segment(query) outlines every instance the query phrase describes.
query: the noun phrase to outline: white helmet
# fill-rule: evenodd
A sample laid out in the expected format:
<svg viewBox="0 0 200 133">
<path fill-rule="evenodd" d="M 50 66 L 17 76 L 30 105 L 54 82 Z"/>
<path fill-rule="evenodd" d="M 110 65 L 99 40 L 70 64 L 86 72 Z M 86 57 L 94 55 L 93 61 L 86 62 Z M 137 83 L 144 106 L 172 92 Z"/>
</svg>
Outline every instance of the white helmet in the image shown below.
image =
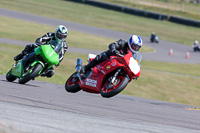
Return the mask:
<svg viewBox="0 0 200 133">
<path fill-rule="evenodd" d="M 139 51 L 139 50 L 142 46 L 142 40 L 139 36 L 135 35 L 133 35 L 129 38 L 128 43 L 129 49 L 133 52 L 138 51 Z"/>
<path fill-rule="evenodd" d="M 64 41 L 65 41 L 68 34 L 68 31 L 66 27 L 62 25 L 60 25 L 56 28 L 55 33 L 55 37 L 57 41 L 57 42 Z"/>
<path fill-rule="evenodd" d="M 195 40 L 195 43 L 198 44 L 198 40 Z"/>
</svg>

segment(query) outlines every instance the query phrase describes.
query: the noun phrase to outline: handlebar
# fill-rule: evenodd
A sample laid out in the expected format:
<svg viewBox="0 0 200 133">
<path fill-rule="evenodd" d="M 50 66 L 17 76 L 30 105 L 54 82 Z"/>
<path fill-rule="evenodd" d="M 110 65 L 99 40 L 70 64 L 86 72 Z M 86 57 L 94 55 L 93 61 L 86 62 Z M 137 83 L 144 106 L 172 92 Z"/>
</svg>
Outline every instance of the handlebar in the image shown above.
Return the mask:
<svg viewBox="0 0 200 133">
<path fill-rule="evenodd" d="M 117 55 L 118 56 L 123 57 L 125 56 L 119 53 L 115 55 Z"/>
</svg>

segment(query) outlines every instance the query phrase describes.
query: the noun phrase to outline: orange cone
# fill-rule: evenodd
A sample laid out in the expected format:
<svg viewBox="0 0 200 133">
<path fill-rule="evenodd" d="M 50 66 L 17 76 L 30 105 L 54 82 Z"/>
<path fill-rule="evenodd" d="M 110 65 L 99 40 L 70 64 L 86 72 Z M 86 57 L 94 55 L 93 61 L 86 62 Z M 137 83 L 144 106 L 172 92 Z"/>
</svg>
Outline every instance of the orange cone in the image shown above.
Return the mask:
<svg viewBox="0 0 200 133">
<path fill-rule="evenodd" d="M 173 54 L 173 49 L 171 48 L 169 52 L 169 55 L 172 56 Z"/>
<path fill-rule="evenodd" d="M 186 56 L 187 60 L 190 56 L 190 54 L 187 50 Z"/>
</svg>

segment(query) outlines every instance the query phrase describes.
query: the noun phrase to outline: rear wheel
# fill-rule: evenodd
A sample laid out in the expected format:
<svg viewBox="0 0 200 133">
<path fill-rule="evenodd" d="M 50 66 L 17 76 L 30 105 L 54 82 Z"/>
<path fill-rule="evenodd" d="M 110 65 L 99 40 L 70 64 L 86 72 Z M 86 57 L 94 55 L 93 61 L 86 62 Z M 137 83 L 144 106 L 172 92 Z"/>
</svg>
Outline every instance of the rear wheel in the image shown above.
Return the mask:
<svg viewBox="0 0 200 133">
<path fill-rule="evenodd" d="M 78 83 L 80 80 L 79 79 L 75 74 L 75 73 L 71 75 L 68 79 L 65 84 L 65 88 L 67 92 L 70 92 L 74 93 L 80 91 L 81 89 Z"/>
<path fill-rule="evenodd" d="M 41 70 L 43 67 L 41 64 L 36 64 L 32 70 L 32 72 L 24 77 L 19 79 L 19 83 L 22 84 L 24 84 L 38 76 L 38 74 Z"/>
<path fill-rule="evenodd" d="M 12 82 L 15 80 L 16 80 L 17 77 L 13 76 L 11 73 L 12 68 L 6 75 L 6 77 L 7 81 Z"/>
<path fill-rule="evenodd" d="M 102 97 L 104 97 L 108 98 L 116 95 L 122 91 L 127 85 L 129 81 L 129 78 L 125 76 L 119 75 L 116 77 L 116 79 L 112 85 L 112 82 L 111 84 L 109 80 L 106 81 L 101 89 L 101 93 L 100 91 Z"/>
</svg>

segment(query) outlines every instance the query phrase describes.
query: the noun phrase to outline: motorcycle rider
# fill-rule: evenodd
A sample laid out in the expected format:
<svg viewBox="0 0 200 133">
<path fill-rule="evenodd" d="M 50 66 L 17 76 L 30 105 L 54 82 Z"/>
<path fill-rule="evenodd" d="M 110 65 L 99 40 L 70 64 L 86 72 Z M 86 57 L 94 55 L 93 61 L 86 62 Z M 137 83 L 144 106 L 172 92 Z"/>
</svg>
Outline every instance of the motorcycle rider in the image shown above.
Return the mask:
<svg viewBox="0 0 200 133">
<path fill-rule="evenodd" d="M 57 43 L 62 43 L 63 48 L 61 53 L 59 55 L 59 62 L 58 67 L 60 63 L 63 60 L 65 52 L 67 51 L 68 47 L 67 42 L 66 44 L 66 39 L 68 34 L 68 30 L 65 26 L 61 25 L 60 25 L 56 28 L 55 33 L 49 32 L 44 35 L 41 37 L 36 39 L 35 43 L 37 44 L 30 44 L 26 45 L 24 50 L 22 50 L 22 52 L 16 56 L 14 58 L 15 61 L 17 61 L 23 58 L 23 56 L 33 51 L 34 49 L 35 48 L 39 46 L 40 45 L 50 44 L 48 43 L 53 40 L 59 42 Z M 49 68 L 46 72 L 42 73 L 41 77 L 42 76 L 52 77 L 54 74 L 54 70 L 52 66 L 51 68 Z"/>
<path fill-rule="evenodd" d="M 194 52 L 199 51 L 200 51 L 200 47 L 198 43 L 199 43 L 198 40 L 195 40 L 194 44 L 192 45 Z"/>
<path fill-rule="evenodd" d="M 159 37 L 154 33 L 156 32 L 152 32 L 151 36 L 150 37 L 150 41 L 153 42 L 158 42 L 158 40 L 156 40 L 156 37 Z"/>
<path fill-rule="evenodd" d="M 139 52 L 139 50 L 142 46 L 142 40 L 139 36 L 135 35 L 133 35 L 129 38 L 128 42 L 124 40 L 121 39 L 117 41 L 112 43 L 108 46 L 109 48 L 109 50 L 103 52 L 95 57 L 95 59 L 94 59 L 81 69 L 81 73 L 85 74 L 86 72 L 98 64 L 99 64 L 106 60 L 110 58 L 110 56 L 120 54 L 124 55 L 128 53 L 128 49 L 129 50 L 134 53 Z"/>
</svg>

